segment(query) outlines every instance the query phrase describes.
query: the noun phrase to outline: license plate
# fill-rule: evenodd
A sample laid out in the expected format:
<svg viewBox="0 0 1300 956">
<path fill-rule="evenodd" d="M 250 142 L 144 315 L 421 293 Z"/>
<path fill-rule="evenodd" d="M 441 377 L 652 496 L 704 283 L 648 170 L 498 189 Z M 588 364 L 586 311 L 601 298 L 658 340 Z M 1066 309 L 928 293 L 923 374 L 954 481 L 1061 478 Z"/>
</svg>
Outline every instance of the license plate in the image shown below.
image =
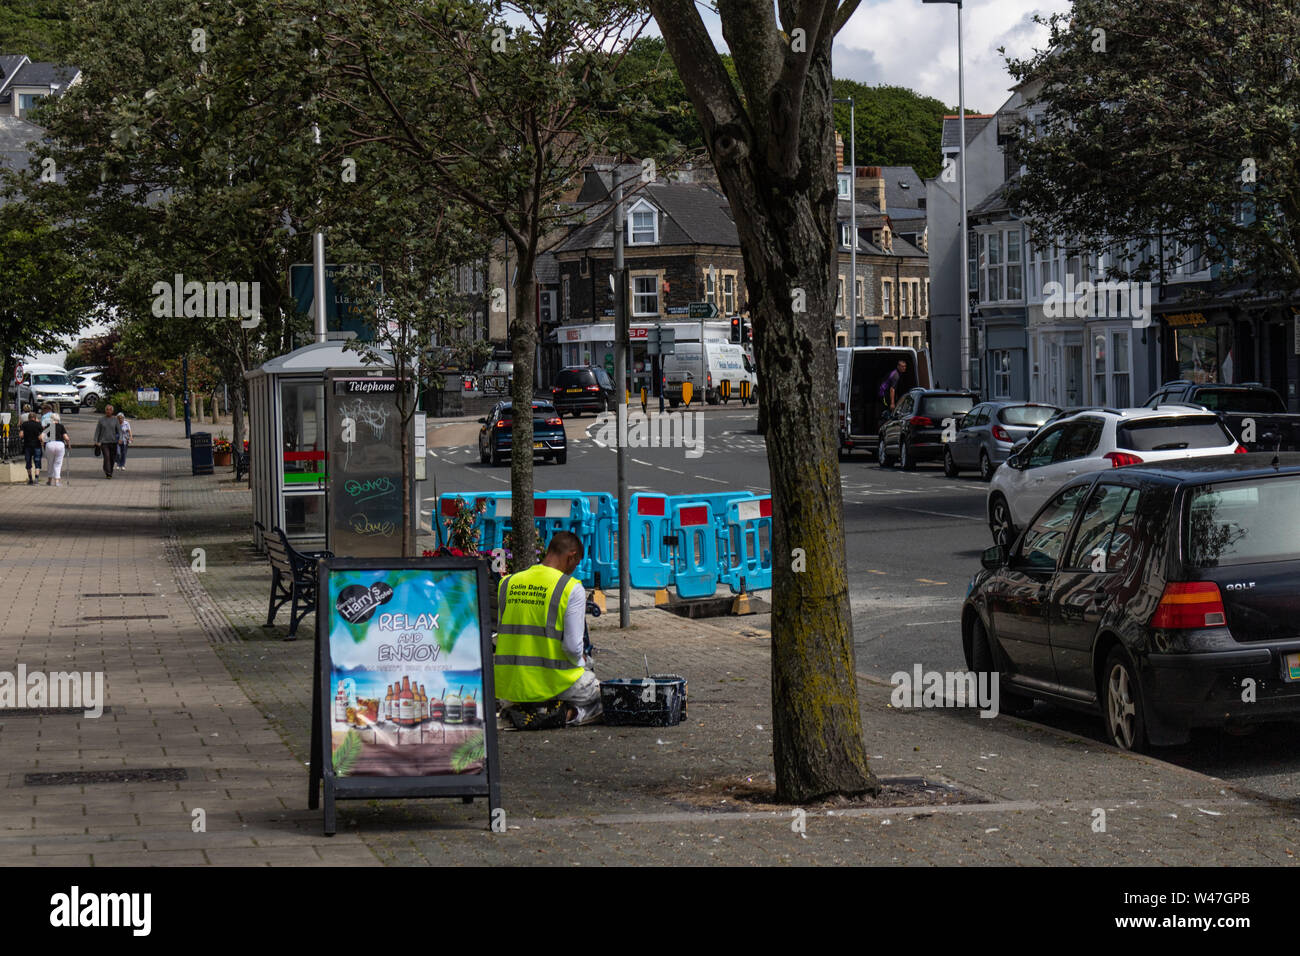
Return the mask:
<svg viewBox="0 0 1300 956">
<path fill-rule="evenodd" d="M 534 448 L 536 449 L 540 449 L 544 447 L 544 443 L 542 442 L 535 442 L 534 444 Z"/>
<path fill-rule="evenodd" d="M 1285 655 L 1283 660 L 1282 673 L 1284 680 L 1291 682 L 1300 681 L 1300 653 L 1291 653 Z"/>
<path fill-rule="evenodd" d="M 583 392 L 583 388 L 568 388 L 565 393 L 572 394 L 580 394 Z"/>
</svg>

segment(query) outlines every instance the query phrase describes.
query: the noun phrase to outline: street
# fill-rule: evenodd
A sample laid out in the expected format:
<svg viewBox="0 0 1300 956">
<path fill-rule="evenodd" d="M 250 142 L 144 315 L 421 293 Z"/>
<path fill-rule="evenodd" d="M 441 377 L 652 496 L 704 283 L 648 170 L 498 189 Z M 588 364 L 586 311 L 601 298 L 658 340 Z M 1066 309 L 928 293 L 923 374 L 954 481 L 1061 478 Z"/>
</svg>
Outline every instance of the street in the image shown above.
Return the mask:
<svg viewBox="0 0 1300 956">
<path fill-rule="evenodd" d="M 841 464 L 846 544 L 858 671 L 881 682 L 920 663 L 923 670 L 964 671 L 959 625 L 960 607 L 982 551 L 992 544 L 984 510 L 987 486 L 973 473 L 947 480 L 939 462 L 919 464 L 915 472 L 879 468 L 872 455 L 860 454 Z M 766 455 L 754 408 L 704 407 L 703 456 L 688 459 L 683 448 L 640 448 L 629 452 L 629 489 L 676 494 L 744 489 L 763 494 L 769 491 Z M 1196 731 L 1188 745 L 1155 750 L 1153 756 L 1192 770 L 1217 776 L 1272 799 L 1294 800 L 1300 792 L 1300 758 L 1293 749 L 1295 724 L 1268 724 L 1247 735 L 1215 731 Z M 586 415 L 564 420 L 569 447 L 567 464 L 536 463 L 536 490 L 616 491 L 616 450 L 597 443 L 600 419 Z M 509 487 L 509 468 L 480 465 L 477 449 L 478 424 L 433 422 L 428 445 L 438 492 L 503 490 Z M 1101 743 L 1105 734 L 1100 717 L 1038 702 L 1028 717 L 1043 725 Z"/>
</svg>

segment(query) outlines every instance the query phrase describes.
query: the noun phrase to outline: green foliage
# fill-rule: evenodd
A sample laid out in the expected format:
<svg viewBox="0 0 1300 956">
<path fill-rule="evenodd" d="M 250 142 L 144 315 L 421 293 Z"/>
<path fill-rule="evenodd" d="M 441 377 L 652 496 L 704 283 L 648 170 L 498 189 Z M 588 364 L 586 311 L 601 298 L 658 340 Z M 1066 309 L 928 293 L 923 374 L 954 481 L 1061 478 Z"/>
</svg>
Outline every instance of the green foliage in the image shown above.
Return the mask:
<svg viewBox="0 0 1300 956">
<path fill-rule="evenodd" d="M 339 777 L 347 777 L 355 767 L 360 758 L 362 750 L 362 740 L 356 729 L 349 729 L 343 740 L 333 752 L 332 759 L 334 774 Z"/>
<path fill-rule="evenodd" d="M 167 407 L 162 404 L 155 406 L 142 406 L 136 400 L 133 392 L 117 391 L 100 403 L 101 409 L 105 405 L 112 405 L 116 412 L 123 412 L 128 419 L 162 419 L 167 417 Z"/>
<path fill-rule="evenodd" d="M 69 36 L 70 2 L 66 0 L 24 0 L 16 6 L 0 5 L 0 53 L 26 55 L 34 62 L 44 61 L 66 64 L 71 64 Z"/>
<path fill-rule="evenodd" d="M 454 772 L 462 773 L 474 765 L 485 760 L 486 755 L 485 734 L 481 731 L 457 747 L 451 757 L 451 766 Z"/>
<path fill-rule="evenodd" d="M 1300 215 L 1300 180 L 1295 163 L 1300 151 L 1300 75 L 1293 67 L 1300 54 L 1300 10 L 1293 5 L 1231 4 L 1202 0 L 1171 4 L 1154 0 L 1076 0 L 1070 13 L 1038 21 L 1050 25 L 1048 51 L 1008 65 L 1032 102 L 1025 114 L 1045 114 L 1036 132 L 1026 128 L 1009 146 L 1012 159 L 1027 168 L 1009 197 L 1042 234 L 1060 236 L 1087 252 L 1105 251 L 1111 243 L 1145 243 L 1159 235 L 1166 242 L 1161 258 L 1134 249 L 1112 276 L 1144 277 L 1155 262 L 1172 272 L 1203 251 L 1212 263 L 1225 263 L 1223 279 L 1248 278 L 1260 286 L 1285 290 L 1300 287 L 1300 236 L 1293 227 Z"/>
<path fill-rule="evenodd" d="M 867 86 L 856 81 L 839 79 L 832 82 L 834 98 L 854 98 L 856 129 L 856 165 L 912 166 L 923 180 L 937 175 L 941 168 L 940 151 L 943 115 L 956 115 L 957 110 L 946 106 L 940 101 L 897 86 Z M 847 103 L 835 103 L 835 125 L 844 142 L 846 165 L 849 161 L 850 133 L 850 109 Z"/>
</svg>

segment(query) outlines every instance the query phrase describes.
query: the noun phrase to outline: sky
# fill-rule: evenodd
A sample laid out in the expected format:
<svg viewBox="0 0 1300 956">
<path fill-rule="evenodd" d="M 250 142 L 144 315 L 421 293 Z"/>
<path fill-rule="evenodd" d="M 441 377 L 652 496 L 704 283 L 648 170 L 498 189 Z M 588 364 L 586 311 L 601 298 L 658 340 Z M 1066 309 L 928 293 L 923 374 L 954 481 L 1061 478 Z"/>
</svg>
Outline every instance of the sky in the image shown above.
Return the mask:
<svg viewBox="0 0 1300 956">
<path fill-rule="evenodd" d="M 956 4 L 940 3 L 923 4 L 920 0 L 863 0 L 847 25 L 840 31 L 833 52 L 834 76 L 871 85 L 883 84 L 906 87 L 955 107 L 958 101 Z M 1011 81 L 998 47 L 1004 47 L 1009 55 L 1025 57 L 1045 45 L 1047 30 L 1033 23 L 1032 15 L 1068 11 L 1069 0 L 964 0 L 962 8 L 966 108 L 983 113 L 993 112 L 1008 98 Z M 717 16 L 701 5 L 702 14 L 719 50 L 726 50 Z M 39 361 L 61 361 L 63 352 L 40 356 Z M 87 329 L 87 335 L 103 329 Z"/>
<path fill-rule="evenodd" d="M 923 4 L 920 0 L 864 0 L 838 35 L 833 51 L 833 72 L 837 78 L 854 80 L 865 84 L 901 86 L 935 98 L 955 108 L 958 102 L 957 5 L 946 3 Z M 1035 12 L 1045 16 L 1070 9 L 1069 0 L 964 0 L 962 8 L 966 108 L 990 114 L 1006 101 L 1012 81 L 997 48 L 1005 47 L 1008 54 L 1022 59 L 1046 44 L 1047 30 L 1031 21 Z M 700 6 L 718 49 L 726 50 L 717 16 Z"/>
</svg>

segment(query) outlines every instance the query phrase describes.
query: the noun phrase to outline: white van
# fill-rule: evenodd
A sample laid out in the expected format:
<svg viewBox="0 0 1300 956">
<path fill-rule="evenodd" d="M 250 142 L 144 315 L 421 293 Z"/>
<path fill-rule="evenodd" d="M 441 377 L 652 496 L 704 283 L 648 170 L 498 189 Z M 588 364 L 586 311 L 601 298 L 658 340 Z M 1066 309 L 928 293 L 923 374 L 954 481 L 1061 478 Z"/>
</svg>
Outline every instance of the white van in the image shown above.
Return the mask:
<svg viewBox="0 0 1300 956">
<path fill-rule="evenodd" d="M 677 407 L 681 400 L 683 382 L 692 382 L 693 396 L 699 396 L 702 389 L 705 402 L 711 405 L 734 398 L 740 400 L 742 382 L 749 382 L 750 401 L 756 401 L 757 373 L 754 365 L 743 346 L 733 343 L 705 340 L 706 362 L 702 366 L 699 341 L 676 342 L 673 353 L 664 358 L 665 395 L 671 407 Z M 723 381 L 730 382 L 730 394 L 726 397 L 722 385 Z"/>
<path fill-rule="evenodd" d="M 852 452 L 861 451 L 874 455 L 878 441 L 881 416 L 886 407 L 886 399 L 880 396 L 881 387 L 900 360 L 907 362 L 907 370 L 895 386 L 895 395 L 898 399 L 915 387 L 931 387 L 929 350 L 897 346 L 868 346 L 837 349 L 839 458 L 844 461 Z"/>
</svg>

